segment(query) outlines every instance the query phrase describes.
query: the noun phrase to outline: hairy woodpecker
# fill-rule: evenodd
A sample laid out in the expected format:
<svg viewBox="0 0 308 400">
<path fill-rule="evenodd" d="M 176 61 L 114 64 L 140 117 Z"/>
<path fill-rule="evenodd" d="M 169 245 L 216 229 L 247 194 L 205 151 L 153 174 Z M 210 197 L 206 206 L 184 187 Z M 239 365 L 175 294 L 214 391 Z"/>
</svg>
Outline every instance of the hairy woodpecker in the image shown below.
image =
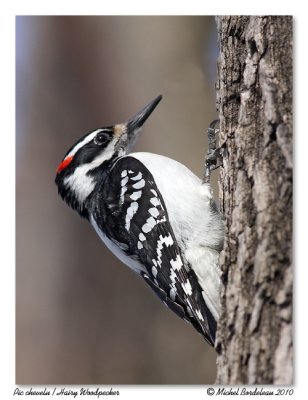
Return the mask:
<svg viewBox="0 0 308 400">
<path fill-rule="evenodd" d="M 213 166 L 213 160 L 208 165 L 207 178 L 202 181 L 183 165 L 167 157 L 146 152 L 130 153 L 132 147 L 139 135 L 142 126 L 162 98 L 160 95 L 150 103 L 128 122 L 104 128 L 100 128 L 88 133 L 72 146 L 58 167 L 55 181 L 60 195 L 71 207 L 88 220 L 107 247 L 125 264 L 138 274 L 170 309 L 197 329 L 210 344 L 214 346 L 217 320 L 219 315 L 219 298 L 220 276 L 218 265 L 218 258 L 223 244 L 224 228 L 223 219 L 216 206 L 209 181 L 209 173 Z"/>
</svg>

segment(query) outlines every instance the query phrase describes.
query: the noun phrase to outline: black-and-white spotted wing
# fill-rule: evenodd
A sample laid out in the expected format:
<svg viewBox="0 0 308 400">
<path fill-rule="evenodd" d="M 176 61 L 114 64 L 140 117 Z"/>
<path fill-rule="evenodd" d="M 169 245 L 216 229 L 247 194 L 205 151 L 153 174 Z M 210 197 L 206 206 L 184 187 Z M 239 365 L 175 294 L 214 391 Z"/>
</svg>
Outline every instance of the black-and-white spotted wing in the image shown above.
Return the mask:
<svg viewBox="0 0 308 400">
<path fill-rule="evenodd" d="M 109 240 L 115 244 L 130 261 L 128 265 L 138 272 L 164 303 L 173 311 L 182 318 L 192 323 L 211 345 L 215 344 L 216 322 L 204 301 L 201 288 L 194 272 L 188 265 L 184 265 L 184 260 L 169 221 L 168 214 L 164 201 L 150 172 L 140 161 L 133 157 L 128 156 L 120 159 L 116 163 L 99 191 L 99 199 L 95 203 L 97 208 L 93 212 L 94 219 Z"/>
</svg>

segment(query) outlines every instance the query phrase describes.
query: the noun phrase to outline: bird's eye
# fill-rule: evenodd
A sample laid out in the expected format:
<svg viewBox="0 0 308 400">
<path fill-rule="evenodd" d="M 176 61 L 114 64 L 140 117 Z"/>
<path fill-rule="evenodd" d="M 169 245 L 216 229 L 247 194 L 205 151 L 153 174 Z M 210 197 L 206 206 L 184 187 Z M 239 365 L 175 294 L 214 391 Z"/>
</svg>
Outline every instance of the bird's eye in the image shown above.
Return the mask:
<svg viewBox="0 0 308 400">
<path fill-rule="evenodd" d="M 94 139 L 94 143 L 98 145 L 102 145 L 108 142 L 110 138 L 109 134 L 105 132 L 101 132 L 97 134 Z"/>
</svg>

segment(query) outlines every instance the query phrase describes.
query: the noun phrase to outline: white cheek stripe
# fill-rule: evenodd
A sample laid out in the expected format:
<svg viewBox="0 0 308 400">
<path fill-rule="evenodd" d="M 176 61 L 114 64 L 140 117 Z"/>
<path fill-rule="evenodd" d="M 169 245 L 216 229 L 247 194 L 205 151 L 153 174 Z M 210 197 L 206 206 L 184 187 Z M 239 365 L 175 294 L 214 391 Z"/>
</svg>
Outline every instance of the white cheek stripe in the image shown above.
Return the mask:
<svg viewBox="0 0 308 400">
<path fill-rule="evenodd" d="M 64 185 L 68 187 L 73 191 L 79 202 L 82 204 L 89 195 L 95 188 L 95 184 L 92 177 L 86 175 L 89 170 L 89 164 L 85 164 L 85 165 L 77 167 L 74 172 L 74 173 L 67 177 L 64 181 Z"/>
<path fill-rule="evenodd" d="M 116 138 L 114 138 L 109 144 L 107 148 L 92 161 L 92 162 L 84 164 L 76 168 L 73 173 L 64 180 L 64 184 L 70 188 L 74 193 L 80 203 L 83 203 L 86 198 L 88 197 L 95 187 L 95 182 L 92 177 L 87 175 L 89 171 L 97 167 L 105 161 L 110 159 L 112 157 L 114 150 L 114 146 L 116 142 Z"/>
<path fill-rule="evenodd" d="M 103 131 L 103 129 L 98 129 L 92 132 L 81 141 L 82 142 L 77 143 L 75 147 L 67 154 L 66 158 L 72 156 L 74 156 L 78 150 L 86 144 L 93 140 L 97 133 Z"/>
</svg>

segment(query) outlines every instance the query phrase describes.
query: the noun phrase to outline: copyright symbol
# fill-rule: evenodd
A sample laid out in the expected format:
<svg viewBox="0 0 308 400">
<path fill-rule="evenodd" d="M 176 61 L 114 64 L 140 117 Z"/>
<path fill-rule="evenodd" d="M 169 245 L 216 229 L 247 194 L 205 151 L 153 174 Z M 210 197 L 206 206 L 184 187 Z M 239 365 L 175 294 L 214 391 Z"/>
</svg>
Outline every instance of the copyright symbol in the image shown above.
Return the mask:
<svg viewBox="0 0 308 400">
<path fill-rule="evenodd" d="M 215 394 L 215 392 L 214 388 L 210 388 L 212 387 L 208 388 L 207 389 L 207 393 L 210 397 L 211 396 Z"/>
</svg>

